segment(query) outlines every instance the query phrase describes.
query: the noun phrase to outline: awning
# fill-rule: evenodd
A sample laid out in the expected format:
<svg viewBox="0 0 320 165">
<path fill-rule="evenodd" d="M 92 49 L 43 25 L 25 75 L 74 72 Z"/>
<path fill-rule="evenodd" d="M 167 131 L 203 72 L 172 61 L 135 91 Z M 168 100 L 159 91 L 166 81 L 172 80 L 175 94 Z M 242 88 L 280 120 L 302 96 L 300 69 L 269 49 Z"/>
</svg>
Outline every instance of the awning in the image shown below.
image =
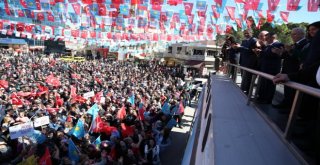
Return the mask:
<svg viewBox="0 0 320 165">
<path fill-rule="evenodd" d="M 185 65 L 190 66 L 188 67 L 199 68 L 204 65 L 204 61 L 188 60 L 190 61 L 186 61 Z"/>
<path fill-rule="evenodd" d="M 8 44 L 23 45 L 28 43 L 23 39 L 20 39 L 8 38 L 0 38 L 0 44 L 5 44 L 10 45 Z"/>
</svg>

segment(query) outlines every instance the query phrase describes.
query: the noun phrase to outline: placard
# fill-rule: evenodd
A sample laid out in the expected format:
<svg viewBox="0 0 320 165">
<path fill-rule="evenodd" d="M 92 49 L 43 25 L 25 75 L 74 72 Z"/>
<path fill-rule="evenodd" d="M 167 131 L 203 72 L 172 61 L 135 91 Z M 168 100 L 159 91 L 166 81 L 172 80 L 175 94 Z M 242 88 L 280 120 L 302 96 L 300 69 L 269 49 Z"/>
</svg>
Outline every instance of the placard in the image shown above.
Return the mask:
<svg viewBox="0 0 320 165">
<path fill-rule="evenodd" d="M 29 123 L 25 123 L 17 125 L 10 127 L 9 126 L 10 137 L 11 139 L 15 139 L 20 137 L 23 136 L 29 135 L 33 133 L 34 129 L 33 127 L 33 123 L 31 122 L 27 122 Z"/>
<path fill-rule="evenodd" d="M 90 92 L 84 93 L 83 97 L 87 99 L 91 97 L 95 96 L 94 91 L 92 91 Z"/>
<path fill-rule="evenodd" d="M 34 127 L 37 127 L 48 124 L 50 123 L 49 116 L 42 116 L 44 117 L 36 118 L 34 120 Z"/>
</svg>

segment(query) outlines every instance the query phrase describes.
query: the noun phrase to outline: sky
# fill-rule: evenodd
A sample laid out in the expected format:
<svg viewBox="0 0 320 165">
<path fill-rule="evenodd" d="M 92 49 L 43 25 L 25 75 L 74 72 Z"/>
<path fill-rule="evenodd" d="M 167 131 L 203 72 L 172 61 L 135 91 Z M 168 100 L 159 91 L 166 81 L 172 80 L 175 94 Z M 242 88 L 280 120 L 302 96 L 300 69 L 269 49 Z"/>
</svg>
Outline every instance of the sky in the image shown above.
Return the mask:
<svg viewBox="0 0 320 165">
<path fill-rule="evenodd" d="M 320 21 L 320 11 L 316 12 L 308 12 L 307 10 L 307 6 L 308 0 L 300 0 L 300 2 L 299 6 L 303 6 L 297 11 L 291 11 L 289 15 L 289 22 L 299 23 L 303 22 L 310 23 L 317 21 Z M 274 19 L 280 19 L 279 12 L 282 11 L 286 11 L 286 8 L 287 0 L 280 0 L 278 8 L 276 12 L 274 13 L 276 18 Z M 266 11 L 268 7 L 268 1 L 266 0 L 260 0 L 260 3 L 264 3 L 263 4 L 261 9 L 264 11 L 264 15 L 266 16 Z M 211 5 L 215 4 L 214 0 L 206 0 L 207 4 L 208 4 L 208 8 L 207 15 L 208 13 L 208 12 L 212 12 Z M 226 1 L 226 6 L 232 6 L 236 7 L 235 1 L 233 0 L 224 0 L 222 1 Z M 179 5 L 174 7 L 169 6 L 165 6 L 173 10 L 177 9 L 181 10 L 184 9 L 183 5 Z M 197 0 L 188 0 L 185 2 L 194 2 L 193 13 L 195 10 L 195 5 Z M 228 15 L 227 11 L 225 9 L 223 15 Z M 253 11 L 249 11 L 248 15 L 253 15 Z"/>
</svg>

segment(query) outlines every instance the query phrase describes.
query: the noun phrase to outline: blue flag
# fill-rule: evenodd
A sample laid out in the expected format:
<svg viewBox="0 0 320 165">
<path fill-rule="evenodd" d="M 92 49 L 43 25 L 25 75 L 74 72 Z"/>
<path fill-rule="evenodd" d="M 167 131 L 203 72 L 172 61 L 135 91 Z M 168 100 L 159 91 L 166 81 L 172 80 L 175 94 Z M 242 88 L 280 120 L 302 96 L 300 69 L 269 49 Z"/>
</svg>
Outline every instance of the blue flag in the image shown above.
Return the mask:
<svg viewBox="0 0 320 165">
<path fill-rule="evenodd" d="M 97 104 L 95 104 L 85 113 L 87 113 L 93 116 L 94 117 L 98 115 L 99 109 Z"/>
<path fill-rule="evenodd" d="M 41 9 L 44 10 L 50 10 L 50 4 L 48 3 L 41 3 Z"/>
<path fill-rule="evenodd" d="M 126 4 L 121 4 L 120 7 L 120 14 L 122 14 L 126 16 L 129 15 L 129 6 Z"/>
<path fill-rule="evenodd" d="M 85 134 L 84 125 L 82 121 L 82 120 L 79 119 L 76 125 L 73 130 L 72 135 L 73 135 L 79 139 L 84 137 Z"/>
<path fill-rule="evenodd" d="M 26 4 L 27 4 L 27 8 L 30 9 L 37 9 L 36 3 L 35 0 L 25 0 Z"/>
<path fill-rule="evenodd" d="M 206 5 L 207 7 L 206 2 L 207 1 L 197 1 L 196 4 L 196 8 L 199 10 L 206 10 Z"/>
<path fill-rule="evenodd" d="M 131 103 L 132 107 L 135 103 L 135 95 L 133 93 L 129 98 L 129 100 L 127 100 Z"/>
<path fill-rule="evenodd" d="M 99 147 L 101 143 L 101 141 L 100 136 L 92 143 L 97 147 L 95 148 L 99 148 Z"/>
<path fill-rule="evenodd" d="M 163 106 L 162 107 L 161 111 L 166 114 L 170 114 L 170 106 L 168 102 L 165 102 Z"/>
<path fill-rule="evenodd" d="M 155 10 L 151 10 L 150 13 L 150 18 L 155 19 L 159 19 L 160 17 L 160 11 Z"/>
<path fill-rule="evenodd" d="M 68 155 L 69 159 L 73 161 L 78 162 L 80 158 L 76 147 L 72 140 L 70 139 L 69 138 L 68 145 Z"/>
</svg>

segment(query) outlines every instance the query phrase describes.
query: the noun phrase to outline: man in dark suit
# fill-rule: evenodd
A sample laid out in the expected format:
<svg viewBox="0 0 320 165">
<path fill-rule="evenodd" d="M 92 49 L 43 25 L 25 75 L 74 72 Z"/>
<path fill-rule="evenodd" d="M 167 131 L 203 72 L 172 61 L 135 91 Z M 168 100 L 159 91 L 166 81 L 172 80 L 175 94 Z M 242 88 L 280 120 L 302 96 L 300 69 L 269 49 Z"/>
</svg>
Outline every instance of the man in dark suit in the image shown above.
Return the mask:
<svg viewBox="0 0 320 165">
<path fill-rule="evenodd" d="M 260 56 L 260 71 L 273 75 L 275 75 L 280 72 L 281 66 L 281 55 L 284 45 L 278 41 L 277 40 L 277 36 L 274 32 L 270 32 L 266 34 L 266 40 L 268 45 L 261 51 Z M 260 85 L 260 89 L 259 89 L 257 102 L 265 104 L 266 103 L 268 104 L 272 102 L 273 96 L 275 92 L 275 86 L 272 81 L 264 78 L 261 78 Z"/>
<path fill-rule="evenodd" d="M 285 51 L 282 55 L 283 60 L 282 73 L 288 74 L 291 73 L 298 72 L 301 64 L 302 50 L 304 47 L 308 42 L 308 41 L 305 37 L 305 30 L 299 27 L 297 28 L 292 29 L 291 33 L 291 37 L 294 43 L 293 45 L 285 47 Z M 284 97 L 282 101 L 278 104 L 273 106 L 280 109 L 284 108 L 285 109 L 290 108 L 291 105 L 294 97 L 295 91 L 295 90 L 289 87 L 285 86 L 284 89 Z"/>
<path fill-rule="evenodd" d="M 242 41 L 241 45 L 239 44 L 233 44 L 232 48 L 237 49 L 240 51 L 240 62 L 239 60 L 240 66 L 246 67 L 252 69 L 256 69 L 257 65 L 257 57 L 253 50 L 256 46 L 256 42 L 257 42 L 256 38 L 252 37 L 252 32 L 249 28 L 248 30 L 244 30 L 244 35 L 245 39 Z M 252 79 L 252 74 L 244 71 L 242 72 L 242 76 L 241 89 L 246 93 L 248 93 L 250 87 L 251 77 Z"/>
</svg>

